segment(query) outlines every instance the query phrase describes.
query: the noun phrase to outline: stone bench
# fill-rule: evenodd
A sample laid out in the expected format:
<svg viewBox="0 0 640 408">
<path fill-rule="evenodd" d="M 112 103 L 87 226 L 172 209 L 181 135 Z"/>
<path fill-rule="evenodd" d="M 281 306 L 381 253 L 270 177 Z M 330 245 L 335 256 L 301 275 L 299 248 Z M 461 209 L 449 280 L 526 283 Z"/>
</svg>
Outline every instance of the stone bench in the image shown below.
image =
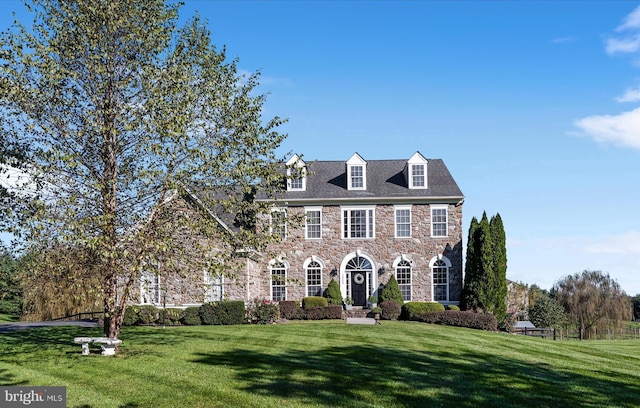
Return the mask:
<svg viewBox="0 0 640 408">
<path fill-rule="evenodd" d="M 74 343 L 82 343 L 82 355 L 90 355 L 89 346 L 90 343 L 100 343 L 102 351 L 101 354 L 107 356 L 111 355 L 115 355 L 115 351 L 117 346 L 122 342 L 121 340 L 103 337 L 78 337 L 74 338 Z"/>
</svg>

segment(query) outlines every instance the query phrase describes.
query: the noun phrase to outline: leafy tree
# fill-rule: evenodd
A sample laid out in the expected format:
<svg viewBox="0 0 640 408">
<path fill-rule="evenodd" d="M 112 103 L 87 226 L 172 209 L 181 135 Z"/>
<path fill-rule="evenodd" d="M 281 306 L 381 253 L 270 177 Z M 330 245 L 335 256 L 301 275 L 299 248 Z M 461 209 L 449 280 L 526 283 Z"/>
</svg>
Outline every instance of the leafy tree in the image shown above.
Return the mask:
<svg viewBox="0 0 640 408">
<path fill-rule="evenodd" d="M 391 275 L 389 280 L 382 290 L 380 294 L 379 302 L 394 301 L 400 305 L 404 304 L 404 299 L 400 290 L 399 285 L 394 275 Z"/>
<path fill-rule="evenodd" d="M 619 325 L 626 320 L 630 320 L 632 311 L 626 295 L 617 282 L 608 275 L 598 271 L 585 270 L 581 273 L 567 276 L 559 281 L 554 286 L 555 295 L 559 302 L 564 308 L 570 321 L 574 322 L 578 326 L 580 340 L 590 338 L 594 329 L 615 325 Z"/>
<path fill-rule="evenodd" d="M 549 291 L 545 289 L 541 289 L 537 284 L 532 284 L 529 288 L 528 299 L 529 297 L 529 309 L 531 309 L 537 302 L 537 301 L 546 296 L 550 296 L 550 295 Z"/>
<path fill-rule="evenodd" d="M 95 289 L 103 300 L 105 315 L 104 335 L 118 338 L 126 303 L 144 270 L 157 272 L 207 257 L 190 256 L 196 253 L 210 257 L 202 267 L 221 268 L 238 248 L 264 248 L 266 238 L 254 233 L 260 229 L 244 228 L 233 236 L 221 233 L 214 237 L 220 242 L 214 255 L 206 246 L 186 248 L 173 234 L 194 228 L 215 235 L 216 223 L 204 217 L 193 219 L 168 210 L 167 205 L 176 192 L 187 187 L 218 191 L 217 204 L 232 214 L 253 214 L 257 220 L 266 209 L 266 200 L 242 200 L 246 195 L 272 196 L 282 188 L 275 151 L 286 137 L 275 130 L 283 122 L 278 117 L 264 121 L 261 116 L 265 96 L 255 94 L 260 74 L 239 75 L 236 61 L 227 62 L 225 50 L 216 50 L 204 23 L 196 16 L 182 27 L 177 27 L 179 4 L 168 4 L 163 0 L 98 1 L 82 2 L 63 0 L 24 0 L 34 14 L 33 30 L 19 23 L 0 35 L 0 120 L 2 140 L 13 146 L 19 142 L 31 147 L 23 165 L 38 192 L 28 198 L 29 211 L 14 213 L 16 225 L 34 253 L 50 252 L 56 248 L 67 248 L 69 252 L 92 253 L 92 269 L 100 273 L 100 283 Z M 69 257 L 68 274 L 83 273 L 84 256 Z M 170 213 L 180 225 L 169 228 L 161 217 Z"/>
<path fill-rule="evenodd" d="M 338 282 L 332 278 L 323 294 L 326 299 L 327 297 L 328 304 L 333 305 L 342 305 L 343 301 L 342 296 Z"/>
<path fill-rule="evenodd" d="M 19 264 L 20 261 L 13 256 L 10 252 L 0 245 L 0 313 L 15 315 L 20 315 L 23 301 L 21 288 L 18 280 Z"/>
<path fill-rule="evenodd" d="M 563 306 L 555 299 L 547 295 L 538 298 L 534 306 L 529 309 L 529 319 L 536 327 L 545 328 L 557 328 L 564 322 L 565 318 Z"/>
<path fill-rule="evenodd" d="M 633 311 L 633 317 L 636 321 L 640 320 L 640 294 L 636 294 L 632 299 Z"/>
</svg>

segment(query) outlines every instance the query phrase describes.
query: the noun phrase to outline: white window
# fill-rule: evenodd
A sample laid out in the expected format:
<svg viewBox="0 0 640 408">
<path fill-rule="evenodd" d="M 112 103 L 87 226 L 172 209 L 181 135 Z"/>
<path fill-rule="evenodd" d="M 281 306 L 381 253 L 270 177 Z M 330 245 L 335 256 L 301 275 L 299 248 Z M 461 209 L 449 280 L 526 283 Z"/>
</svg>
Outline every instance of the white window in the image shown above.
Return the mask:
<svg viewBox="0 0 640 408">
<path fill-rule="evenodd" d="M 411 171 L 412 187 L 416 188 L 425 187 L 425 176 L 424 165 L 420 164 L 412 164 L 411 167 Z"/>
<path fill-rule="evenodd" d="M 427 167 L 428 161 L 418 151 L 407 161 L 406 174 L 407 181 L 409 189 L 427 189 Z"/>
<path fill-rule="evenodd" d="M 448 218 L 447 220 L 448 206 L 446 205 L 431 205 L 431 237 L 448 237 Z"/>
<path fill-rule="evenodd" d="M 304 191 L 306 188 L 306 163 L 297 155 L 295 155 L 286 163 L 287 167 L 287 191 Z"/>
<path fill-rule="evenodd" d="M 435 262 L 432 268 L 433 284 L 433 293 L 434 301 L 448 301 L 448 268 L 445 262 L 441 260 Z"/>
<path fill-rule="evenodd" d="M 143 272 L 141 279 L 141 304 L 150 304 L 159 305 L 161 302 L 161 297 L 160 278 L 157 274 L 153 273 Z"/>
<path fill-rule="evenodd" d="M 205 287 L 205 297 L 204 301 L 208 302 L 223 301 L 223 275 L 214 275 L 210 273 L 205 271 L 204 279 Z"/>
<path fill-rule="evenodd" d="M 321 208 L 317 208 L 306 208 L 306 218 L 305 233 L 306 239 L 322 239 L 322 213 Z"/>
<path fill-rule="evenodd" d="M 401 260 L 397 265 L 395 269 L 396 279 L 403 297 L 404 301 L 411 301 L 412 297 L 412 272 L 411 263 L 406 260 Z"/>
<path fill-rule="evenodd" d="M 411 207 L 404 207 L 397 206 L 395 209 L 395 238 L 406 238 L 411 237 Z"/>
<path fill-rule="evenodd" d="M 343 238 L 352 239 L 362 238 L 367 239 L 374 238 L 375 225 L 374 212 L 374 208 L 342 208 L 343 228 Z"/>
<path fill-rule="evenodd" d="M 322 268 L 321 263 L 315 260 L 311 260 L 305 267 L 306 273 L 307 296 L 322 296 Z"/>
<path fill-rule="evenodd" d="M 286 210 L 282 209 L 272 209 L 270 215 L 270 234 L 275 235 L 281 236 L 279 237 L 284 240 L 286 237 Z"/>
<path fill-rule="evenodd" d="M 281 262 L 275 262 L 270 265 L 271 285 L 271 300 L 276 301 L 282 301 L 286 300 L 286 271 L 287 269 L 285 264 Z"/>
<path fill-rule="evenodd" d="M 347 161 L 347 186 L 348 190 L 366 190 L 366 161 L 356 153 Z"/>
</svg>

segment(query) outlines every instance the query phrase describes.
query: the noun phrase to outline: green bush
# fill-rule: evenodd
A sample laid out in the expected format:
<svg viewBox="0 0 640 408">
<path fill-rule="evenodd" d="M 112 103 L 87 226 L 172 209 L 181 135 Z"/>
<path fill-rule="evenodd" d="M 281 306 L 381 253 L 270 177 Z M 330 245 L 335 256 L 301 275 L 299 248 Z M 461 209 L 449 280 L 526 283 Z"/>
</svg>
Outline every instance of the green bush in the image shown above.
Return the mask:
<svg viewBox="0 0 640 408">
<path fill-rule="evenodd" d="M 279 305 L 281 317 L 288 320 L 298 319 L 300 314 L 300 308 L 297 302 L 293 301 L 279 301 Z"/>
<path fill-rule="evenodd" d="M 407 302 L 402 305 L 401 318 L 405 320 L 417 320 L 423 314 L 427 312 L 444 311 L 445 309 L 443 305 L 437 302 Z"/>
<path fill-rule="evenodd" d="M 447 305 L 446 308 L 446 310 L 459 311 L 460 311 L 460 307 L 456 305 Z"/>
<path fill-rule="evenodd" d="M 332 278 L 323 295 L 327 300 L 329 305 L 343 305 L 343 300 L 342 296 L 338 282 L 333 279 Z M 304 303 L 303 306 L 304 308 Z"/>
<path fill-rule="evenodd" d="M 172 308 L 168 308 L 163 311 L 161 311 L 160 319 L 160 323 L 162 320 L 164 316 L 165 322 L 165 324 L 169 324 L 173 325 L 175 324 L 179 324 L 184 312 L 182 309 Z"/>
<path fill-rule="evenodd" d="M 280 312 L 278 303 L 268 300 L 256 300 L 251 311 L 251 318 L 253 322 L 260 324 L 269 324 L 274 322 L 279 319 Z"/>
<path fill-rule="evenodd" d="M 201 325 L 202 323 L 199 312 L 200 307 L 187 307 L 183 312 L 180 322 L 185 325 L 189 325 L 192 326 L 197 325 Z"/>
<path fill-rule="evenodd" d="M 336 319 L 342 319 L 342 307 L 338 305 L 329 305 L 324 307 L 317 306 L 309 308 L 304 310 L 305 314 L 305 319 L 310 320 Z"/>
<path fill-rule="evenodd" d="M 200 308 L 199 312 L 202 323 L 206 325 L 231 325 L 244 323 L 245 319 L 245 307 L 243 301 L 220 301 L 203 304 Z"/>
<path fill-rule="evenodd" d="M 498 325 L 497 319 L 493 314 L 477 313 L 466 311 L 442 311 L 438 312 L 426 312 L 414 320 L 420 321 L 425 323 L 438 324 L 476 329 L 491 331 L 497 331 Z"/>
<path fill-rule="evenodd" d="M 311 297 L 307 297 L 303 298 L 302 305 L 303 309 L 307 310 L 308 309 L 314 307 L 324 307 L 328 306 L 329 303 L 327 298 L 326 297 L 316 296 L 309 296 Z"/>
<path fill-rule="evenodd" d="M 386 320 L 398 320 L 401 314 L 401 308 L 400 304 L 395 301 L 384 301 L 379 304 L 382 311 L 381 319 Z"/>
<path fill-rule="evenodd" d="M 159 311 L 156 307 L 149 305 L 141 305 L 138 310 L 138 319 L 137 324 L 145 325 L 157 323 L 159 315 Z"/>
<path fill-rule="evenodd" d="M 390 301 L 396 302 L 400 305 L 404 304 L 404 299 L 401 292 L 396 278 L 392 275 L 387 283 L 384 287 L 380 292 L 379 299 L 380 303 Z"/>
<path fill-rule="evenodd" d="M 132 326 L 138 324 L 139 316 L 138 312 L 139 310 L 138 306 L 126 306 L 125 311 L 122 323 L 125 326 Z"/>
</svg>

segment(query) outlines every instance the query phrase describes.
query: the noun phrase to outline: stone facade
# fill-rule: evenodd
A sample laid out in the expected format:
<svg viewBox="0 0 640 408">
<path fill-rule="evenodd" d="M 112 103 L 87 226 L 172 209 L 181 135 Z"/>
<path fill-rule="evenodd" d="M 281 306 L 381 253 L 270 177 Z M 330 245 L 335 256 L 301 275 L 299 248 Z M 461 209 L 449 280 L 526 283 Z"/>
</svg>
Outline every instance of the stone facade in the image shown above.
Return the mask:
<svg viewBox="0 0 640 408">
<path fill-rule="evenodd" d="M 305 219 L 306 211 L 321 211 L 321 238 L 307 238 L 305 224 L 288 225 L 284 240 L 269 245 L 263 253 L 251 252 L 226 264 L 223 278 L 217 280 L 207 274 L 206 262 L 190 269 L 166 270 L 149 286 L 148 282 L 141 284 L 139 301 L 134 298 L 133 303 L 163 303 L 159 292 L 151 293 L 154 286 L 167 294 L 166 305 L 187 306 L 213 300 L 301 300 L 317 289 L 322 292 L 333 278 L 338 280 L 343 297 L 352 297 L 356 304 L 365 305 L 370 296 L 376 296 L 392 275 L 396 275 L 408 301 L 439 301 L 444 304 L 459 304 L 463 281 L 462 242 L 462 218 L 463 196 L 441 160 L 428 161 L 417 152 L 409 161 L 372 161 L 368 163 L 356 154 L 350 160 L 360 166 L 365 166 L 366 187 L 355 191 L 349 188 L 346 167 L 350 162 L 317 162 L 298 191 L 288 191 L 282 200 L 272 204 L 285 211 L 287 219 Z M 205 240 L 195 232 L 189 235 L 183 231 L 175 238 L 190 248 L 189 257 L 206 257 L 217 252 L 220 243 L 214 238 Z M 203 216 L 195 207 L 201 201 L 190 192 L 177 199 L 170 214 L 192 214 L 185 217 Z M 410 237 L 396 237 L 396 208 L 410 211 Z M 412 162 L 424 167 L 425 188 L 416 188 L 406 184 Z M 433 209 L 446 210 L 446 234 L 433 234 Z M 366 209 L 367 221 L 348 222 L 345 214 L 354 209 Z M 366 238 L 354 238 L 344 232 L 347 224 L 366 229 Z M 283 285 L 273 285 L 272 270 L 284 275 Z M 309 288 L 310 264 L 315 274 L 314 288 Z M 405 277 L 401 283 L 399 272 Z M 226 224 L 224 230 L 231 231 Z"/>
</svg>

